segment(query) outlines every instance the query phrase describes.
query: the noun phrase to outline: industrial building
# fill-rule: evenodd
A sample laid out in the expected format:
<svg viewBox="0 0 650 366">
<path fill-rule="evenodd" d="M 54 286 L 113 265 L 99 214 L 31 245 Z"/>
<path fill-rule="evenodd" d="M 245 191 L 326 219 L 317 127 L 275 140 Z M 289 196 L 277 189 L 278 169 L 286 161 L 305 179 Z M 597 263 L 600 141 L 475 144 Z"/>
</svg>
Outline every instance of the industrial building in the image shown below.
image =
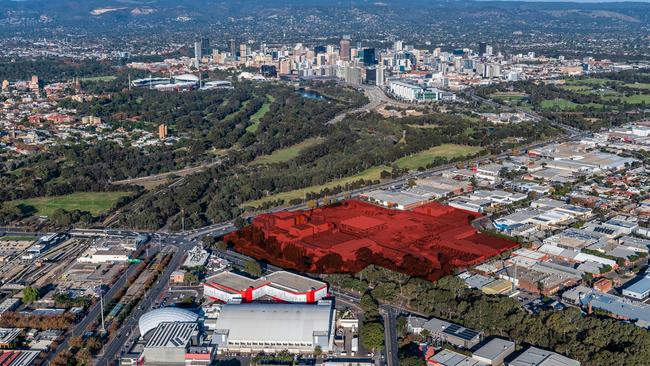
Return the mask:
<svg viewBox="0 0 650 366">
<path fill-rule="evenodd" d="M 425 329 L 429 331 L 431 337 L 440 341 L 447 342 L 455 346 L 468 349 L 472 348 L 480 343 L 482 338 L 482 333 L 468 328 L 439 319 L 433 318 L 427 321 L 421 318 L 415 317 L 409 317 L 407 323 L 407 327 L 410 332 L 417 334 L 421 333 Z"/>
<path fill-rule="evenodd" d="M 550 351 L 543 350 L 535 347 L 531 347 L 507 364 L 510 366 L 551 366 L 549 365 L 558 366 L 580 366 L 580 362 Z"/>
<path fill-rule="evenodd" d="M 303 304 L 262 304 L 224 305 L 220 312 L 212 338 L 212 342 L 216 344 L 220 353 L 229 352 L 256 353 L 262 352 L 273 353 L 285 350 L 294 353 L 312 353 L 317 345 L 325 352 L 332 350 L 334 337 L 335 313 L 332 301 L 323 300 L 316 304 L 311 305 Z"/>
<path fill-rule="evenodd" d="M 511 341 L 498 338 L 494 338 L 474 352 L 473 353 L 472 358 L 488 365 L 496 366 L 503 365 L 506 357 L 507 357 L 515 351 L 515 343 Z"/>
<path fill-rule="evenodd" d="M 426 360 L 428 365 L 433 366 L 487 366 L 487 364 L 464 355 L 447 349 L 444 349 L 439 352 L 432 355 Z"/>
<path fill-rule="evenodd" d="M 30 350 L 0 350 L 0 365 L 5 366 L 28 366 L 33 365 L 40 353 L 40 351 Z"/>
<path fill-rule="evenodd" d="M 594 309 L 599 309 L 609 313 L 613 317 L 620 319 L 629 320 L 640 327 L 650 329 L 650 305 L 638 302 L 634 302 L 622 297 L 610 294 L 606 294 L 584 286 L 578 286 L 563 293 L 562 298 L 566 303 L 583 307 L 590 312 Z"/>
<path fill-rule="evenodd" d="M 0 328 L 0 348 L 9 348 L 23 331 L 23 328 Z"/>
<path fill-rule="evenodd" d="M 360 195 L 361 198 L 373 203 L 379 204 L 385 207 L 403 210 L 413 209 L 414 208 L 422 205 L 434 199 L 441 198 L 447 193 L 445 190 L 424 186 L 418 186 L 398 191 L 388 190 L 374 190 Z"/>
<path fill-rule="evenodd" d="M 253 279 L 228 271 L 223 271 L 207 279 L 204 284 L 204 296 L 226 303 L 250 302 L 265 299 L 294 303 L 315 303 L 328 295 L 328 287 L 326 283 L 288 272 L 284 271 L 278 271 L 257 279 Z"/>
<path fill-rule="evenodd" d="M 644 276 L 641 279 L 626 287 L 621 291 L 624 296 L 643 301 L 650 296 L 650 269 L 647 269 Z"/>
</svg>

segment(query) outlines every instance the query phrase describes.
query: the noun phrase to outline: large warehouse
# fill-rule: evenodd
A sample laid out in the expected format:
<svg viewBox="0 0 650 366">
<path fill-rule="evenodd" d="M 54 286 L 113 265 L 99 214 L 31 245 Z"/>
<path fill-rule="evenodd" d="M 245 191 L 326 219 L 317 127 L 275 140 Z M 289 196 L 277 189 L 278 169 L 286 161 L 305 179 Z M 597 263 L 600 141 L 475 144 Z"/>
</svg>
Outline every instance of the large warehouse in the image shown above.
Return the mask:
<svg viewBox="0 0 650 366">
<path fill-rule="evenodd" d="M 217 344 L 218 353 L 231 352 L 254 353 L 260 352 L 271 353 L 287 350 L 293 353 L 313 353 L 316 346 L 320 346 L 323 352 L 332 350 L 335 319 L 335 312 L 331 301 L 324 300 L 316 304 L 262 304 L 224 305 L 219 316 L 213 336 L 213 342 Z"/>
<path fill-rule="evenodd" d="M 225 270 L 205 280 L 204 287 L 204 296 L 226 303 L 250 302 L 261 299 L 267 299 L 293 303 L 313 303 L 320 300 L 328 295 L 328 288 L 326 283 L 284 271 L 278 271 L 257 279 L 248 278 Z"/>
</svg>

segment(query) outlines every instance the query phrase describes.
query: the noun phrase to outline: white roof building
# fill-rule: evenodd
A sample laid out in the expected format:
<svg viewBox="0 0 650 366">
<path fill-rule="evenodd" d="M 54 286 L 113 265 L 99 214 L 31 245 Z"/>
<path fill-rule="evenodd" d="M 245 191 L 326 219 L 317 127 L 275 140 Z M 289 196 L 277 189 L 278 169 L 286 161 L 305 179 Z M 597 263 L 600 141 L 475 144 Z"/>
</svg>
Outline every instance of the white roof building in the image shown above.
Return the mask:
<svg viewBox="0 0 650 366">
<path fill-rule="evenodd" d="M 508 364 L 512 366 L 580 366 L 580 362 L 550 351 L 543 350 L 535 347 L 531 347 Z"/>
<path fill-rule="evenodd" d="M 174 307 L 166 307 L 153 310 L 142 315 L 138 323 L 140 334 L 143 336 L 152 330 L 158 327 L 161 323 L 168 322 L 196 322 L 198 318 L 198 315 L 188 310 Z"/>
<path fill-rule="evenodd" d="M 218 345 L 219 352 L 237 352 L 254 353 L 261 352 L 272 353 L 287 350 L 294 353 L 306 352 L 311 354 L 316 346 L 320 346 L 322 350 L 326 352 L 332 350 L 335 320 L 333 307 L 331 301 L 322 301 L 315 305 L 291 304 L 258 304 L 224 305 L 217 320 L 212 340 Z"/>
</svg>

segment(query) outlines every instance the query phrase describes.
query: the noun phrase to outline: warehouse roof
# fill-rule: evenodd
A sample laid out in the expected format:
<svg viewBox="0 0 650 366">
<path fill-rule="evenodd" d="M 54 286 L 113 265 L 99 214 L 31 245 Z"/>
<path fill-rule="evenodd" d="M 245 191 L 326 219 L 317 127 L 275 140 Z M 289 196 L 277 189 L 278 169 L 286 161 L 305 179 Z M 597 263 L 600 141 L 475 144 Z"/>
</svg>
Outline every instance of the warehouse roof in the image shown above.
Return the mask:
<svg viewBox="0 0 650 366">
<path fill-rule="evenodd" d="M 250 287 L 256 288 L 264 285 L 268 285 L 290 291 L 297 292 L 305 292 L 314 289 L 320 289 L 326 286 L 326 283 L 303 276 L 284 271 L 276 271 L 266 276 L 255 279 L 247 277 L 228 271 L 223 271 L 207 279 L 205 283 L 214 283 L 235 291 L 240 291 Z"/>
<path fill-rule="evenodd" d="M 629 286 L 624 289 L 624 293 L 627 292 L 635 293 L 639 294 L 643 294 L 650 290 L 650 270 L 649 270 L 646 275 L 645 277 Z"/>
<path fill-rule="evenodd" d="M 32 365 L 40 353 L 40 351 L 32 350 L 0 350 L 0 361 L 2 365 L 7 366 L 27 366 Z"/>
<path fill-rule="evenodd" d="M 198 323 L 196 322 L 161 322 L 156 328 L 153 334 L 147 342 L 146 347 L 149 348 L 168 348 L 185 347 L 190 341 L 192 337 L 197 331 Z"/>
<path fill-rule="evenodd" d="M 477 351 L 473 353 L 473 356 L 482 359 L 491 360 L 489 361 L 495 360 L 500 357 L 504 357 L 508 355 L 514 351 L 514 342 L 498 338 L 494 338 L 489 342 L 478 349 Z"/>
<path fill-rule="evenodd" d="M 431 318 L 428 322 L 424 324 L 424 328 L 428 330 L 433 333 L 437 333 L 441 334 L 444 333 L 448 337 L 456 337 L 466 341 L 469 341 L 475 338 L 480 337 L 480 333 L 474 330 L 436 318 Z"/>
<path fill-rule="evenodd" d="M 333 312 L 331 304 L 308 305 L 296 304 L 246 304 L 244 305 L 224 305 L 215 326 L 218 332 L 228 333 L 228 341 L 289 342 L 303 342 L 312 343 L 315 332 L 324 332 L 329 333 L 333 322 Z"/>
<path fill-rule="evenodd" d="M 535 347 L 531 347 L 508 364 L 511 366 L 580 366 L 580 362 L 550 351 L 543 350 Z"/>
<path fill-rule="evenodd" d="M 434 362 L 434 364 L 438 364 L 446 366 L 486 366 L 487 364 L 471 358 L 464 355 L 447 349 L 444 349 L 432 357 L 428 360 Z"/>
</svg>

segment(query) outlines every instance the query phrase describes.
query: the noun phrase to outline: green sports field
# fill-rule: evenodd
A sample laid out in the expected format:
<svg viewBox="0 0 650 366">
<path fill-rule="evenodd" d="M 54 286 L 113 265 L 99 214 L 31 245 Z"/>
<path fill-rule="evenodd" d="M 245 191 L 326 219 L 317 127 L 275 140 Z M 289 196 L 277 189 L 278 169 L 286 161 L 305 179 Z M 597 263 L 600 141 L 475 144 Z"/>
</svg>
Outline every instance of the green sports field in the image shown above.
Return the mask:
<svg viewBox="0 0 650 366">
<path fill-rule="evenodd" d="M 42 197 L 12 201 L 7 203 L 16 206 L 21 204 L 25 205 L 32 206 L 37 210 L 37 215 L 42 216 L 51 216 L 54 211 L 60 208 L 68 211 L 77 210 L 90 212 L 93 215 L 98 215 L 111 209 L 120 198 L 130 195 L 132 192 L 80 192 L 62 196 Z"/>
</svg>

